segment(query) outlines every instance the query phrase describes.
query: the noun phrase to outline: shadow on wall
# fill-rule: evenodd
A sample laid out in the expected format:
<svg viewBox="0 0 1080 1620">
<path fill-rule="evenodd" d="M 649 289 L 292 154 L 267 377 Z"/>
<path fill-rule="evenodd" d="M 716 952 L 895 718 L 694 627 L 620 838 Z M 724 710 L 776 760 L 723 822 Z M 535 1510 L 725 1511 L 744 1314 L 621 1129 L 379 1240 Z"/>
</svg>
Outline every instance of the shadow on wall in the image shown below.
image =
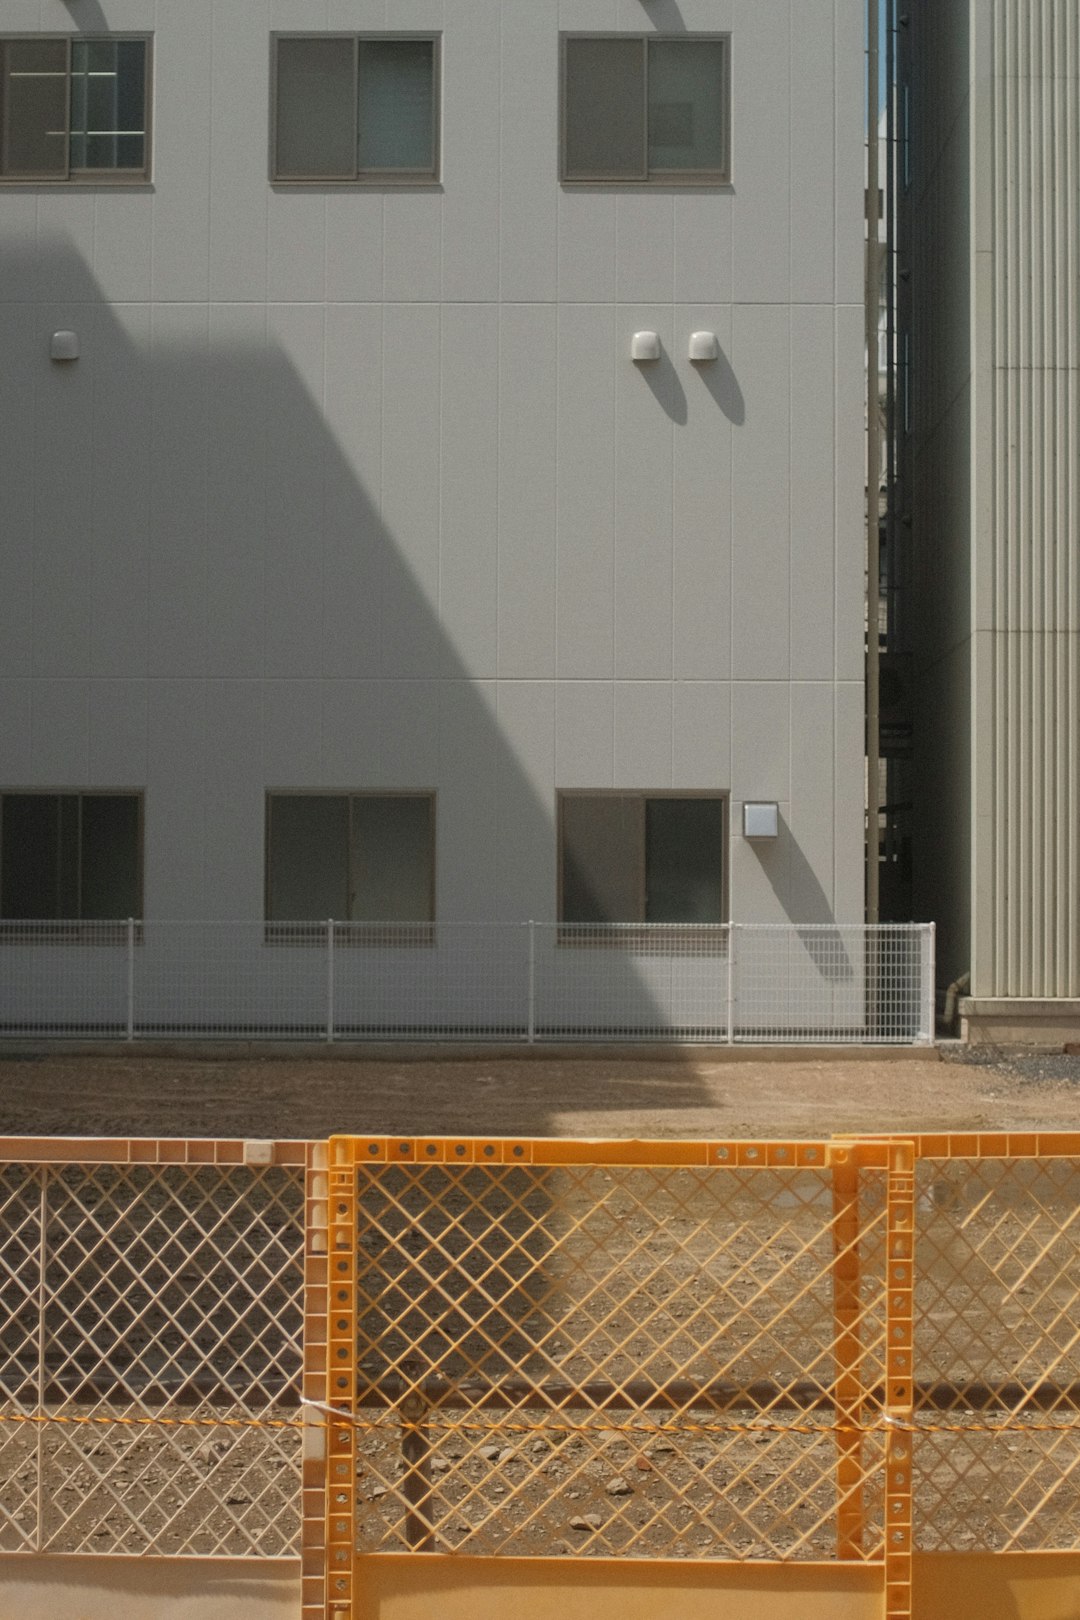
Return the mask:
<svg viewBox="0 0 1080 1620">
<path fill-rule="evenodd" d="M 782 905 L 787 909 L 792 896 L 799 896 L 798 935 L 808 955 L 826 982 L 834 984 L 848 983 L 855 979 L 855 966 L 837 930 L 830 900 L 783 817 L 779 821 L 779 838 L 775 841 L 751 841 L 751 847 Z"/>
<path fill-rule="evenodd" d="M 267 789 L 437 790 L 437 917 L 464 922 L 551 916 L 556 883 L 553 818 L 502 727 L 494 683 L 472 677 L 431 607 L 442 585 L 436 539 L 401 479 L 410 401 L 403 390 L 381 437 L 381 312 L 369 306 L 106 305 L 82 259 L 64 244 L 5 250 L 2 278 L 5 364 L 0 401 L 9 520 L 0 585 L 5 674 L 17 699 L 0 768 L 0 785 L 145 789 L 145 916 L 153 918 L 256 918 L 262 914 L 264 802 Z M 665 1028 L 670 987 L 654 957 L 586 951 L 621 1034 Z M 382 512 L 356 468 L 382 469 L 392 457 L 398 468 L 394 521 Z M 518 747 L 530 748 L 530 717 L 519 682 L 506 683 Z M 70 364 L 49 361 L 50 333 L 64 328 L 77 332 L 81 358 Z M 573 983 L 572 952 L 553 950 L 553 974 Z M 474 578 L 475 593 L 491 592 L 494 580 Z"/>
</svg>

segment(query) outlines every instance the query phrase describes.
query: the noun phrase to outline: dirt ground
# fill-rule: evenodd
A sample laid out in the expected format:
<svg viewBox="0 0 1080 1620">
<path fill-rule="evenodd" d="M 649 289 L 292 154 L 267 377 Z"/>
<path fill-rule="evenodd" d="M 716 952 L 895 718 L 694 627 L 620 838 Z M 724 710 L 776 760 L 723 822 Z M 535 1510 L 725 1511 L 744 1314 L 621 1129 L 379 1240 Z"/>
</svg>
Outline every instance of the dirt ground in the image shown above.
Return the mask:
<svg viewBox="0 0 1080 1620">
<path fill-rule="evenodd" d="M 1080 1058 L 987 1055 L 976 1061 L 958 1049 L 850 1054 L 636 1051 L 631 1054 L 438 1052 L 320 1053 L 305 1050 L 156 1052 L 0 1050 L 0 1135 L 322 1137 L 332 1133 L 442 1134 L 673 1138 L 813 1137 L 853 1131 L 1080 1129 Z"/>
</svg>

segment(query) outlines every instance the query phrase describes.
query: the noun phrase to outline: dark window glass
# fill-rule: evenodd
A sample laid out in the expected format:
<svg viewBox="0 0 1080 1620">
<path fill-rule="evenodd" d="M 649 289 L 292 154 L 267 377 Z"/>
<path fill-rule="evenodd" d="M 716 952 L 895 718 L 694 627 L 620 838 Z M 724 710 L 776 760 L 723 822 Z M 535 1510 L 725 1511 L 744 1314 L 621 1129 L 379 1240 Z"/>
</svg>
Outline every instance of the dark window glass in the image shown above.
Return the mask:
<svg viewBox="0 0 1080 1620">
<path fill-rule="evenodd" d="M 53 794 L 7 793 L 0 799 L 0 914 L 9 919 L 64 920 L 120 919 L 140 915 L 141 846 L 140 803 L 138 794 Z"/>
<path fill-rule="evenodd" d="M 629 181 L 678 176 L 719 181 L 728 178 L 728 42 L 725 38 L 569 35 L 564 39 L 562 177 L 571 181 Z"/>
<path fill-rule="evenodd" d="M 567 793 L 560 802 L 561 870 L 561 920 L 566 922 L 631 923 L 636 922 L 719 923 L 724 920 L 725 805 L 721 798 L 622 793 L 589 795 Z"/>
<path fill-rule="evenodd" d="M 315 795 L 274 795 L 270 807 L 268 871 L 268 915 L 275 920 L 292 921 L 342 918 L 348 915 L 349 877 L 349 798 Z"/>
<path fill-rule="evenodd" d="M 81 868 L 82 888 L 81 916 L 85 919 L 101 919 L 137 917 L 141 909 L 139 889 L 139 802 L 133 795 L 89 795 L 81 800 L 82 840 Z"/>
<path fill-rule="evenodd" d="M 275 115 L 274 176 L 280 180 L 317 179 L 350 180 L 396 176 L 405 180 L 434 178 L 437 165 L 437 43 L 433 38 L 282 36 L 275 40 Z"/>
<path fill-rule="evenodd" d="M 723 921 L 723 802 L 705 798 L 687 799 L 657 798 L 646 801 L 646 896 L 645 919 L 651 922 L 719 923 Z"/>
<path fill-rule="evenodd" d="M 147 90 L 148 40 L 55 35 L 36 39 L 0 39 L 0 175 L 14 179 L 62 180 L 75 177 L 146 173 L 148 157 Z"/>
<path fill-rule="evenodd" d="M 356 166 L 356 111 L 355 42 L 350 38 L 282 38 L 277 41 L 277 100 L 275 173 L 285 178 L 354 178 Z"/>
<path fill-rule="evenodd" d="M 574 796 L 562 800 L 562 920 L 578 922 L 616 922 L 640 920 L 643 888 L 642 853 L 642 800 L 619 796 Z"/>
<path fill-rule="evenodd" d="M 411 171 L 428 174 L 434 173 L 434 43 L 430 40 L 360 40 L 359 45 L 357 98 L 358 120 L 358 171 Z"/>
<path fill-rule="evenodd" d="M 433 915 L 434 798 L 429 794 L 373 795 L 272 794 L 269 798 L 267 872 L 267 915 L 271 921 L 432 921 Z"/>
<path fill-rule="evenodd" d="M 645 112 L 645 53 L 642 39 L 571 38 L 566 41 L 565 74 L 565 174 L 567 178 L 645 178 L 646 169 Z"/>
<path fill-rule="evenodd" d="M 3 174 L 13 178 L 65 178 L 68 164 L 67 125 L 68 75 L 67 40 L 59 38 L 50 40 L 33 39 L 5 41 L 2 50 L 3 73 L 0 88 L 3 139 L 0 148 Z"/>
<path fill-rule="evenodd" d="M 70 104 L 70 162 L 72 170 L 144 170 L 146 161 L 146 41 L 138 40 L 72 40 Z"/>
</svg>

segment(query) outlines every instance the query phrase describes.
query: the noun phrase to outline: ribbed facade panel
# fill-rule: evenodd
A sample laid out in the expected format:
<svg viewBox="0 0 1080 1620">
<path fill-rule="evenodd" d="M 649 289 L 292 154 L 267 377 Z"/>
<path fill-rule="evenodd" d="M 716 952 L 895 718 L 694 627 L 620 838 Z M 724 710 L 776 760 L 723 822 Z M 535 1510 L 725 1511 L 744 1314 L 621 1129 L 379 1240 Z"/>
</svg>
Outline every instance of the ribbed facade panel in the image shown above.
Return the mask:
<svg viewBox="0 0 1080 1620">
<path fill-rule="evenodd" d="M 992 273 L 992 333 L 976 332 L 976 347 L 989 340 L 993 364 L 987 379 L 985 434 L 994 477 L 991 534 L 975 536 L 975 568 L 993 572 L 988 601 L 990 722 L 993 743 L 991 832 L 976 876 L 977 906 L 992 906 L 992 926 L 978 931 L 992 942 L 990 985 L 983 980 L 977 991 L 998 996 L 1057 997 L 1080 995 L 1080 555 L 1080 284 L 1080 20 L 1076 0 L 992 0 L 991 142 L 976 141 L 973 165 L 991 164 L 990 186 L 975 191 L 988 199 Z"/>
</svg>

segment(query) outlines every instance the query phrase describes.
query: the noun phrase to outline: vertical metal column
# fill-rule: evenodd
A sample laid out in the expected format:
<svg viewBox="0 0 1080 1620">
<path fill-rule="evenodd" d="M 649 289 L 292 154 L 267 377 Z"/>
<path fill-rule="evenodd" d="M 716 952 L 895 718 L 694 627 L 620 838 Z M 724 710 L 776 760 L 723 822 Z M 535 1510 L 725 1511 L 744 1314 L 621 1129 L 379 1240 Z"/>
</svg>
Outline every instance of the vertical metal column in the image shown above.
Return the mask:
<svg viewBox="0 0 1080 1620">
<path fill-rule="evenodd" d="M 49 1168 L 43 1165 L 38 1172 L 40 1181 L 39 1198 L 38 1268 L 37 1395 L 37 1417 L 44 1417 L 46 1404 L 47 1296 L 46 1284 L 48 1253 L 47 1249 Z M 36 1482 L 35 1489 L 35 1502 L 34 1551 L 39 1553 L 44 1550 L 44 1450 L 45 1424 L 40 1422 L 36 1425 L 35 1448 Z"/>
<path fill-rule="evenodd" d="M 329 1147 L 328 1188 L 328 1252 L 327 1385 L 329 1405 L 349 1415 L 341 1421 L 329 1420 L 327 1431 L 326 1525 L 327 1590 L 326 1620 L 350 1620 L 353 1615 L 356 1490 L 356 1431 L 351 1417 L 355 1409 L 357 1370 L 357 1237 L 358 1219 L 357 1174 L 349 1141 L 332 1138 Z"/>
<path fill-rule="evenodd" d="M 129 917 L 127 921 L 126 942 L 126 1039 L 131 1042 L 134 1038 L 134 970 L 135 924 L 134 919 Z"/>
<path fill-rule="evenodd" d="M 913 1529 L 912 1472 L 914 1389 L 913 1310 L 914 1276 L 914 1143 L 901 1141 L 890 1144 L 887 1202 L 887 1327 L 885 1416 L 887 1421 L 885 1531 L 886 1620 L 912 1620 L 912 1553 Z"/>
<path fill-rule="evenodd" d="M 531 920 L 527 923 L 528 931 L 528 1017 L 527 1040 L 530 1045 L 535 1043 L 535 922 Z"/>
<path fill-rule="evenodd" d="M 734 922 L 729 922 L 727 929 L 727 1024 L 726 1040 L 728 1045 L 734 1045 L 734 971 L 735 941 L 736 931 Z"/>
<path fill-rule="evenodd" d="M 325 1620 L 327 1567 L 326 1534 L 326 1443 L 327 1363 L 327 1291 L 328 1195 L 327 1150 L 324 1142 L 309 1145 L 305 1179 L 304 1275 L 304 1321 L 302 1397 L 307 1406 L 302 1445 L 301 1620 Z"/>
<path fill-rule="evenodd" d="M 334 1003 L 335 983 L 334 920 L 328 918 L 327 925 L 327 1002 L 326 1041 L 331 1044 L 334 1039 L 334 1030 L 335 1012 Z"/>
<path fill-rule="evenodd" d="M 860 1333 L 860 1251 L 859 1167 L 851 1150 L 838 1147 L 831 1152 L 834 1263 L 832 1270 L 836 1377 L 834 1389 L 837 1454 L 837 1558 L 850 1559 L 862 1557 L 864 1538 L 862 1431 L 863 1408 L 862 1349 Z"/>
<path fill-rule="evenodd" d="M 879 922 L 880 715 L 879 598 L 880 590 L 879 491 L 881 468 L 878 333 L 880 276 L 878 195 L 879 189 L 879 35 L 878 0 L 867 0 L 867 150 L 865 300 L 865 329 L 867 360 L 867 464 L 866 491 L 867 515 L 866 705 L 867 799 L 866 858 L 866 922 L 873 924 Z"/>
</svg>

